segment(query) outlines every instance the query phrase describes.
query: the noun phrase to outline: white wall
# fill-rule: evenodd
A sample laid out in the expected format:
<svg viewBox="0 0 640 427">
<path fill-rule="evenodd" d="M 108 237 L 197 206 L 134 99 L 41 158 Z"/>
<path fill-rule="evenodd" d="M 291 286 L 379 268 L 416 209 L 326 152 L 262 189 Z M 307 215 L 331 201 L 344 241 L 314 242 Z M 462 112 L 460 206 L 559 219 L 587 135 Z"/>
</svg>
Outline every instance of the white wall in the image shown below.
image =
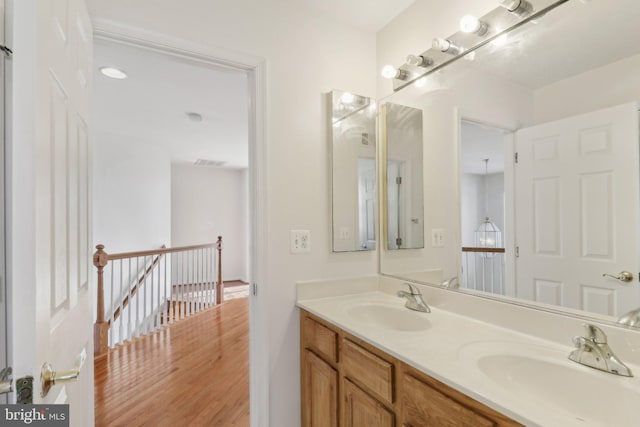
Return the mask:
<svg viewBox="0 0 640 427">
<path fill-rule="evenodd" d="M 268 262 L 267 282 L 260 284 L 259 295 L 267 313 L 269 351 L 267 355 L 270 369 L 269 425 L 281 427 L 298 426 L 300 422 L 299 368 L 299 320 L 295 302 L 295 282 L 299 280 L 367 275 L 377 273 L 376 252 L 370 251 L 334 254 L 330 252 L 330 226 L 328 141 L 326 93 L 335 88 L 366 94 L 376 93 L 375 37 L 373 33 L 356 30 L 314 13 L 304 11 L 300 2 L 282 1 L 237 0 L 230 2 L 213 2 L 206 0 L 141 0 L 134 2 L 126 0 L 99 1 L 93 0 L 88 2 L 93 16 L 150 32 L 147 38 L 154 38 L 153 33 L 161 34 L 206 47 L 265 58 L 267 67 L 266 98 L 267 206 Z M 289 229 L 311 229 L 312 253 L 293 255 L 289 252 Z"/>
<path fill-rule="evenodd" d="M 171 170 L 171 240 L 174 247 L 214 242 L 218 236 L 223 236 L 223 281 L 236 280 L 246 280 L 247 250 L 246 210 L 247 184 L 244 170 L 236 169 L 223 169 L 173 164 Z"/>
<path fill-rule="evenodd" d="M 621 104 L 634 101 L 640 101 L 640 80 L 638 76 L 640 72 L 640 55 L 636 55 L 546 86 L 535 91 L 535 123 L 542 123 Z"/>
<path fill-rule="evenodd" d="M 163 148 L 159 149 L 152 141 L 131 141 L 129 137 L 104 133 L 93 133 L 93 163 L 93 236 L 95 244 L 104 244 L 106 253 L 112 253 L 160 248 L 163 244 L 171 247 L 171 208 L 170 187 L 171 166 L 168 152 Z"/>
</svg>

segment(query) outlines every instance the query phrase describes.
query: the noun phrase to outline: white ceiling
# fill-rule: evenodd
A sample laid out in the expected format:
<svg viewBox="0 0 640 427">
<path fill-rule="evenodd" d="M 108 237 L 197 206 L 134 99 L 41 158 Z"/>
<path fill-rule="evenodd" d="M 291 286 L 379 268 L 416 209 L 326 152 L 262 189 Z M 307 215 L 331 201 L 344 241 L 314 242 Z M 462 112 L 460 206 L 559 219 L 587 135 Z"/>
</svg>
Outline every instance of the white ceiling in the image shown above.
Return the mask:
<svg viewBox="0 0 640 427">
<path fill-rule="evenodd" d="M 93 122 L 95 131 L 153 144 L 169 152 L 172 162 L 186 164 L 201 159 L 227 162 L 225 167 L 248 167 L 248 91 L 246 75 L 239 71 L 224 69 L 188 61 L 130 46 L 97 39 L 94 48 L 94 91 Z M 343 23 L 366 31 L 377 31 L 416 0 L 285 0 L 307 9 L 312 13 L 319 13 Z M 126 80 L 115 80 L 104 77 L 98 70 L 103 66 L 112 66 L 125 70 L 129 76 Z M 187 111 L 202 114 L 203 122 L 191 122 L 186 115 Z"/>
<path fill-rule="evenodd" d="M 297 5 L 301 5 L 315 13 L 320 13 L 331 18 L 362 30 L 377 32 L 408 7 L 416 1 L 414 0 L 287 0 Z"/>
<path fill-rule="evenodd" d="M 485 163 L 482 159 L 489 159 L 488 166 L 488 174 L 504 172 L 504 149 L 505 151 L 504 137 L 507 132 L 499 129 L 464 121 L 461 123 L 461 172 L 464 174 L 485 174 Z"/>
<path fill-rule="evenodd" d="M 107 133 L 131 140 L 138 140 L 157 145 L 159 149 L 167 150 L 173 163 L 192 163 L 197 159 L 215 160 L 228 162 L 225 167 L 245 168 L 248 163 L 248 82 L 245 72 L 225 69 L 181 59 L 125 45 L 96 40 L 94 48 L 94 90 L 93 121 L 97 133 Z M 97 70 L 103 66 L 114 66 L 126 71 L 129 77 L 123 81 L 106 78 Z M 202 114 L 202 122 L 191 122 L 186 115 L 187 111 Z"/>
</svg>

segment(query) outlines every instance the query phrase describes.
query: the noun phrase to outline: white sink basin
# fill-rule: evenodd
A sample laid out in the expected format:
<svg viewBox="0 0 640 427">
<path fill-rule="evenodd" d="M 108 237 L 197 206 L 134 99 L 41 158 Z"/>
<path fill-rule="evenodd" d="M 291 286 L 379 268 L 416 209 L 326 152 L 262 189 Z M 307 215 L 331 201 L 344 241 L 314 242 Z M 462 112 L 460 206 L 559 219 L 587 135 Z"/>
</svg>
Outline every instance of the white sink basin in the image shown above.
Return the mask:
<svg viewBox="0 0 640 427">
<path fill-rule="evenodd" d="M 551 410 L 563 413 L 565 418 L 581 422 L 585 425 L 620 426 L 631 426 L 640 425 L 640 419 L 637 413 L 638 402 L 640 402 L 640 380 L 614 375 L 587 367 L 568 360 L 569 353 L 549 347 L 512 342 L 498 342 L 478 342 L 465 345 L 459 350 L 459 358 L 469 370 L 498 385 L 512 397 L 516 397 L 538 406 L 540 410 Z"/>
<path fill-rule="evenodd" d="M 382 303 L 362 303 L 346 308 L 347 314 L 354 320 L 378 327 L 396 331 L 404 331 L 411 332 L 427 330 L 430 326 L 430 322 L 428 318 L 428 314 L 410 310 L 406 308 Z"/>
</svg>

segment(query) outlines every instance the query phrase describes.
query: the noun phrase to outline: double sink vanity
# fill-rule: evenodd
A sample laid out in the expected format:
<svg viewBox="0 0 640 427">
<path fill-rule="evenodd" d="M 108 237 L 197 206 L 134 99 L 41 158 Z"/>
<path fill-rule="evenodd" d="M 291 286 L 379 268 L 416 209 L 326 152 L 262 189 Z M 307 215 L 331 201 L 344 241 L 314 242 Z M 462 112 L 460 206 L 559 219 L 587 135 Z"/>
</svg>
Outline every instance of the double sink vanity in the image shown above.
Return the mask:
<svg viewBox="0 0 640 427">
<path fill-rule="evenodd" d="M 465 15 L 459 30 L 446 38 L 436 38 L 422 53 L 411 49 L 404 64 L 386 65 L 382 75 L 390 79 L 393 93 L 378 99 L 333 90 L 330 99 L 332 209 L 332 252 L 376 251 L 379 276 L 340 281 L 298 283 L 297 305 L 300 309 L 302 426 L 640 426 L 640 3 L 637 0 L 496 0 L 496 8 L 478 18 Z M 400 19 L 401 33 L 414 40 L 416 30 L 409 22 L 428 27 L 419 19 Z"/>
<path fill-rule="evenodd" d="M 578 349 L 572 344 L 572 337 L 586 335 L 583 323 L 578 319 L 488 299 L 480 302 L 467 295 L 427 286 L 416 285 L 430 309 L 429 313 L 407 309 L 407 299 L 397 294 L 408 289 L 402 280 L 381 276 L 339 281 L 299 283 L 297 305 L 300 309 L 302 408 L 304 426 L 516 426 L 637 426 L 637 408 L 640 401 L 640 379 L 602 371 L 570 360 L 569 355 Z M 631 371 L 640 372 L 640 332 L 602 325 L 597 329 L 608 336 L 610 346 Z M 505 319 L 509 319 L 510 327 L 505 327 Z"/>
</svg>

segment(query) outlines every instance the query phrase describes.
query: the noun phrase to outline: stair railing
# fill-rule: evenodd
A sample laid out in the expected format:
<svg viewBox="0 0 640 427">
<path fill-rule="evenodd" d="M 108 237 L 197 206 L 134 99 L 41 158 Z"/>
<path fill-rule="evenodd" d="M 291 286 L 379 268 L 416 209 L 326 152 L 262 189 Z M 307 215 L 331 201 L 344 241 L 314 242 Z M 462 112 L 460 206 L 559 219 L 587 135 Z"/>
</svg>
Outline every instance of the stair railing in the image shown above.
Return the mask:
<svg viewBox="0 0 640 427">
<path fill-rule="evenodd" d="M 104 245 L 97 245 L 93 260 L 97 273 L 97 313 L 94 328 L 94 356 L 104 354 L 109 348 L 142 335 L 151 333 L 171 323 L 223 302 L 222 259 L 222 237 L 218 235 L 218 239 L 215 243 L 171 248 L 162 248 L 144 251 L 108 254 Z"/>
<path fill-rule="evenodd" d="M 473 289 L 494 294 L 505 295 L 505 248 L 469 247 L 462 247 L 462 264 L 461 287 L 468 289 Z"/>
</svg>

